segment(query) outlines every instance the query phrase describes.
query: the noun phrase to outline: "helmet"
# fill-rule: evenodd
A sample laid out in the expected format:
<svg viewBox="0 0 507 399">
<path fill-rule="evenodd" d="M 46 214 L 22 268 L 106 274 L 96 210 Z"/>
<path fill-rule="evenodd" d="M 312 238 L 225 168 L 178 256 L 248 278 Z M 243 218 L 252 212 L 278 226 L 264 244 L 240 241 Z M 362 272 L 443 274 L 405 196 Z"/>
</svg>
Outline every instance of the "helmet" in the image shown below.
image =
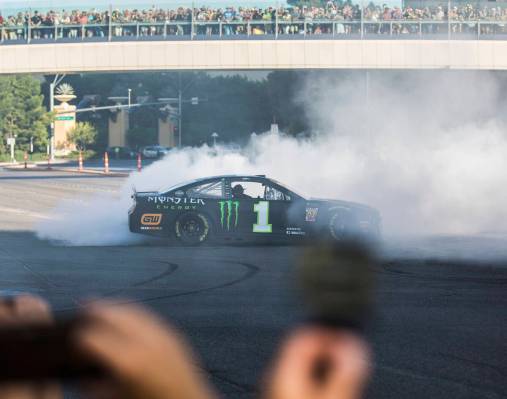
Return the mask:
<svg viewBox="0 0 507 399">
<path fill-rule="evenodd" d="M 240 184 L 236 184 L 232 189 L 233 196 L 234 195 L 240 195 L 244 194 L 244 189 L 242 185 Z"/>
</svg>

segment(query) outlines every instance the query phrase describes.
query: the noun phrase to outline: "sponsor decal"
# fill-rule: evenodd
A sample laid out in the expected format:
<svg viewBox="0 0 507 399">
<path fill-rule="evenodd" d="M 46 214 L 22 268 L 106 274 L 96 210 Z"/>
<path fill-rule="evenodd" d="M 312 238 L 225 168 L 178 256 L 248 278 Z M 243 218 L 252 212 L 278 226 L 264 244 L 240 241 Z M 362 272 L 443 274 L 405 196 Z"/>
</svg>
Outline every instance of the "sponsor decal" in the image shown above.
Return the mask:
<svg viewBox="0 0 507 399">
<path fill-rule="evenodd" d="M 152 203 L 164 205 L 164 204 L 185 205 L 205 205 L 205 200 L 198 198 L 190 198 L 159 196 L 151 196 L 147 198 L 147 202 Z"/>
<path fill-rule="evenodd" d="M 141 218 L 141 224 L 145 226 L 156 226 L 160 225 L 162 218 L 162 214 L 143 214 Z"/>
<path fill-rule="evenodd" d="M 182 210 L 187 211 L 192 210 L 196 210 L 198 206 L 194 205 L 157 205 L 156 208 L 158 210 L 174 210 L 178 211 Z"/>
<path fill-rule="evenodd" d="M 306 210 L 305 222 L 315 222 L 317 217 L 318 212 L 318 208 L 311 207 L 307 207 Z"/>
<path fill-rule="evenodd" d="M 306 235 L 306 232 L 304 231 L 299 227 L 287 227 L 286 231 L 286 235 Z"/>
<path fill-rule="evenodd" d="M 175 192 L 175 196 L 179 197 L 183 197 L 185 193 L 183 193 L 185 192 L 180 190 Z"/>
<path fill-rule="evenodd" d="M 220 213 L 220 219 L 222 228 L 227 228 L 225 229 L 230 230 L 231 226 L 237 227 L 239 218 L 239 207 L 240 203 L 237 201 L 227 200 L 229 201 L 219 201 Z"/>
<path fill-rule="evenodd" d="M 141 218 L 141 224 L 140 229 L 143 230 L 162 230 L 162 227 L 160 227 L 161 222 L 162 218 L 162 214 L 143 214 Z"/>
</svg>

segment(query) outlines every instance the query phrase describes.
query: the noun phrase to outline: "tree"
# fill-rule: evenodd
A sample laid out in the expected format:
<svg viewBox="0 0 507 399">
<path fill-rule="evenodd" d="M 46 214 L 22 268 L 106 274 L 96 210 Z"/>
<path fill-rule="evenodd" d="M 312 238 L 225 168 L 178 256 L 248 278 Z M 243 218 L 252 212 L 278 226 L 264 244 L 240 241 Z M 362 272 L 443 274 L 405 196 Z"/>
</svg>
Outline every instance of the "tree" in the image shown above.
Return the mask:
<svg viewBox="0 0 507 399">
<path fill-rule="evenodd" d="M 41 149 L 47 144 L 47 131 L 50 121 L 50 115 L 43 106 L 43 101 L 44 97 L 41 93 L 41 82 L 30 76 L 22 76 L 4 76 L 0 77 L 0 124 L 0 153 L 5 150 L 5 142 L 7 137 L 16 136 L 16 145 L 23 150 L 28 150 L 31 137 L 36 148 Z"/>
<path fill-rule="evenodd" d="M 94 126 L 87 122 L 78 122 L 73 129 L 68 132 L 68 140 L 74 143 L 79 151 L 83 151 L 86 150 L 86 146 L 94 143 L 97 135 L 97 131 Z"/>
</svg>

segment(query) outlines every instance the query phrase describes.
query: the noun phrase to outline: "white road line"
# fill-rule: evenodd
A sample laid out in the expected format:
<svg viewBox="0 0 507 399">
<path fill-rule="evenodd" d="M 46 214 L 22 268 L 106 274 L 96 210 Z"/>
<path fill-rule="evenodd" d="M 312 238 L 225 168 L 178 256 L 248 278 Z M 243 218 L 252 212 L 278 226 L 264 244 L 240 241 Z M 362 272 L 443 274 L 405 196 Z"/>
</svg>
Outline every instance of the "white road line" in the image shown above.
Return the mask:
<svg viewBox="0 0 507 399">
<path fill-rule="evenodd" d="M 35 212 L 31 212 L 23 209 L 13 208 L 1 207 L 0 205 L 0 212 L 10 213 L 14 214 L 18 214 L 42 219 L 51 219 L 51 217 L 47 215 Z"/>
</svg>

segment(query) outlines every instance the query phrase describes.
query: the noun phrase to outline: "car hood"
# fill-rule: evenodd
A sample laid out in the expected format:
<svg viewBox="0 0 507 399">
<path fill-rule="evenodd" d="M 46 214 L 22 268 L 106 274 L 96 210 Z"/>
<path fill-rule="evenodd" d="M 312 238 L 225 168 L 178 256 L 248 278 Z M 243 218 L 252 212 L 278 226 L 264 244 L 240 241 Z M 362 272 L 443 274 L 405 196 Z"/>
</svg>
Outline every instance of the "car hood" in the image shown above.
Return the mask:
<svg viewBox="0 0 507 399">
<path fill-rule="evenodd" d="M 342 206 L 344 207 L 358 209 L 378 214 L 377 210 L 367 205 L 355 202 L 342 200 L 332 199 L 311 198 L 306 201 L 320 203 L 332 206 Z"/>
</svg>

